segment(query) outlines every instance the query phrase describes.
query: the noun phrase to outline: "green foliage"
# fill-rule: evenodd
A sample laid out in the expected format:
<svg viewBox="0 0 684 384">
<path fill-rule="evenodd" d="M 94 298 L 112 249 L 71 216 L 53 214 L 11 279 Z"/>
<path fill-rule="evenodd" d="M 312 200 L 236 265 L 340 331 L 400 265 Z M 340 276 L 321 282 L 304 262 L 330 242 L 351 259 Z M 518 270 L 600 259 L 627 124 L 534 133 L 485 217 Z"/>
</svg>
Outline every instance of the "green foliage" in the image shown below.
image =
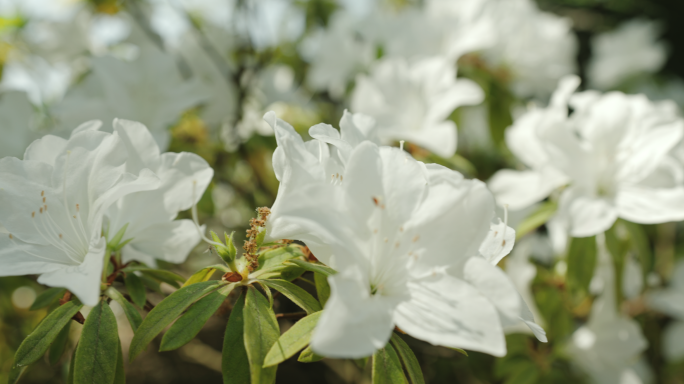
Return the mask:
<svg viewBox="0 0 684 384">
<path fill-rule="evenodd" d="M 114 380 L 112 384 L 125 384 L 126 380 L 124 365 L 123 350 L 119 340 L 118 347 L 118 354 Z"/>
<path fill-rule="evenodd" d="M 390 340 L 390 344 L 394 347 L 405 371 L 406 371 L 410 384 L 424 384 L 425 382 L 420 365 L 414 353 L 402 338 L 397 333 L 393 333 Z"/>
<path fill-rule="evenodd" d="M 249 361 L 245 347 L 244 326 L 244 314 L 245 298 L 247 294 L 243 291 L 234 306 L 231 312 L 224 336 L 222 358 L 222 371 L 224 384 L 250 384 L 250 372 Z"/>
<path fill-rule="evenodd" d="M 145 287 L 143 283 L 139 277 L 134 273 L 127 273 L 124 280 L 127 291 L 132 300 L 138 307 L 143 308 L 146 302 L 146 294 Z"/>
<path fill-rule="evenodd" d="M 302 268 L 307 271 L 318 273 L 328 276 L 335 274 L 336 272 L 335 270 L 320 263 L 314 263 L 306 262 L 301 260 L 291 259 L 283 264 L 294 264 Z"/>
<path fill-rule="evenodd" d="M 294 325 L 280 337 L 267 354 L 264 361 L 264 367 L 269 367 L 279 364 L 293 356 L 309 344 L 313 331 L 322 313 L 319 311 L 303 318 Z"/>
<path fill-rule="evenodd" d="M 327 302 L 329 298 L 331 293 L 331 289 L 326 276 L 322 274 L 318 273 L 314 273 L 314 278 L 318 299 L 323 308 Z"/>
<path fill-rule="evenodd" d="M 567 259 L 567 280 L 569 288 L 574 291 L 586 294 L 597 264 L 597 255 L 596 238 L 594 236 L 582 238 L 571 238 Z"/>
<path fill-rule="evenodd" d="M 539 208 L 523 220 L 516 229 L 516 239 L 520 239 L 527 234 L 532 232 L 547 222 L 557 211 L 557 202 L 548 201 L 540 204 Z"/>
<path fill-rule="evenodd" d="M 234 231 L 229 238 L 228 234 L 224 234 L 226 243 L 224 244 L 215 232 L 211 231 L 211 235 L 213 240 L 216 244 L 214 246 L 218 254 L 224 262 L 229 265 L 233 265 L 237 254 L 237 250 L 233 243 L 233 239 Z"/>
<path fill-rule="evenodd" d="M 120 345 L 117 328 L 116 317 L 106 302 L 102 301 L 93 308 L 86 319 L 78 346 L 76 350 L 74 368 L 74 384 L 113 383 L 116 373 Z"/>
<path fill-rule="evenodd" d="M 67 322 L 67 323 L 60 332 L 50 346 L 48 354 L 49 358 L 49 363 L 52 365 L 56 365 L 59 361 L 65 350 L 68 340 L 72 322 Z"/>
<path fill-rule="evenodd" d="M 319 302 L 312 296 L 302 288 L 285 280 L 260 280 L 261 283 L 280 292 L 296 304 L 307 312 L 307 314 L 311 314 L 320 311 L 322 308 Z"/>
<path fill-rule="evenodd" d="M 124 297 L 119 291 L 112 287 L 109 287 L 105 292 L 106 295 L 118 303 L 122 307 L 127 318 L 134 332 L 138 329 L 142 322 L 142 317 L 136 308 L 128 301 Z"/>
<path fill-rule="evenodd" d="M 275 382 L 276 372 L 277 367 L 263 368 L 265 358 L 269 351 L 276 342 L 280 336 L 279 327 L 276 318 L 265 297 L 258 292 L 255 288 L 250 287 L 247 292 L 245 301 L 244 314 L 244 333 L 245 347 L 249 362 L 251 381 L 252 384 L 269 384 Z"/>
<path fill-rule="evenodd" d="M 168 351 L 176 349 L 190 342 L 201 330 L 204 325 L 208 320 L 218 309 L 235 287 L 233 283 L 210 293 L 192 305 L 188 311 L 180 318 L 178 319 L 163 337 L 161 342 L 160 351 Z"/>
<path fill-rule="evenodd" d="M 15 364 L 11 367 L 8 378 L 8 384 L 14 384 L 18 383 L 20 379 L 28 367 L 29 366 L 19 366 Z"/>
<path fill-rule="evenodd" d="M 25 366 L 34 363 L 43 356 L 63 328 L 80 309 L 83 305 L 77 305 L 73 302 L 67 302 L 49 314 L 27 338 L 21 344 L 15 355 L 15 364 L 19 366 Z"/>
<path fill-rule="evenodd" d="M 372 370 L 372 384 L 409 384 L 404 374 L 401 362 L 393 346 L 389 342 L 385 347 L 379 350 L 373 355 Z"/>
<path fill-rule="evenodd" d="M 298 361 L 304 363 L 311 363 L 319 361 L 323 359 L 325 357 L 315 354 L 312 349 L 311 346 L 309 346 L 303 350 L 300 354 L 298 358 Z"/>
<path fill-rule="evenodd" d="M 131 360 L 141 353 L 152 340 L 167 326 L 185 311 L 185 309 L 204 296 L 217 289 L 221 283 L 217 281 L 209 281 L 191 285 L 180 289 L 166 298 L 155 307 L 146 317 L 136 333 L 131 343 L 129 354 Z"/>
<path fill-rule="evenodd" d="M 47 307 L 51 305 L 64 295 L 66 291 L 64 288 L 48 288 L 39 294 L 29 309 L 33 311 Z"/>
<path fill-rule="evenodd" d="M 150 268 L 142 266 L 131 266 L 123 269 L 122 271 L 127 274 L 138 271 L 149 277 L 158 281 L 166 283 L 176 288 L 180 288 L 180 284 L 185 282 L 184 278 L 172 272 L 164 270 Z"/>
</svg>

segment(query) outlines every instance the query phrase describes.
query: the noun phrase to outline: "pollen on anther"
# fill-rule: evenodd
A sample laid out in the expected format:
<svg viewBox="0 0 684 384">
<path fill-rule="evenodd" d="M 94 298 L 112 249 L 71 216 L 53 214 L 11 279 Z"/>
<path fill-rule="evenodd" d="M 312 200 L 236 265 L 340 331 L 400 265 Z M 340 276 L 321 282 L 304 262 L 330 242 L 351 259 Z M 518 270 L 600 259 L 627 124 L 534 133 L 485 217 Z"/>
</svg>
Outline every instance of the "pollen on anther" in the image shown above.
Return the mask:
<svg viewBox="0 0 684 384">
<path fill-rule="evenodd" d="M 503 240 L 502 242 L 502 246 L 505 246 L 506 244 L 506 240 Z"/>
<path fill-rule="evenodd" d="M 35 211 L 33 211 L 31 215 L 33 219 L 35 216 Z"/>
<path fill-rule="evenodd" d="M 394 246 L 396 247 L 394 248 L 399 248 L 400 246 L 400 242 L 397 241 Z"/>
<path fill-rule="evenodd" d="M 42 200 L 43 202 L 44 204 L 46 202 L 46 198 L 44 196 Z"/>
<path fill-rule="evenodd" d="M 379 205 L 379 201 L 376 197 L 372 197 L 372 199 L 375 205 L 377 206 Z"/>
<path fill-rule="evenodd" d="M 43 212 L 43 210 L 42 206 L 39 210 L 39 211 L 42 215 Z"/>
<path fill-rule="evenodd" d="M 12 239 L 13 239 L 13 235 L 11 234 L 9 234 L 9 238 Z"/>
<path fill-rule="evenodd" d="M 388 238 L 384 238 L 384 242 L 387 243 L 388 242 Z"/>
<path fill-rule="evenodd" d="M 379 233 L 378 232 L 378 229 L 374 229 L 373 232 L 375 234 Z"/>
<path fill-rule="evenodd" d="M 399 231 L 401 232 L 405 231 L 404 230 L 403 226 L 399 228 Z"/>
<path fill-rule="evenodd" d="M 419 240 L 420 236 L 418 235 L 417 235 L 413 237 L 412 242 L 417 242 Z"/>
<path fill-rule="evenodd" d="M 75 215 L 73 215 L 73 218 L 75 219 L 78 217 Z"/>
<path fill-rule="evenodd" d="M 77 212 L 81 209 L 80 208 L 79 204 L 76 204 L 76 208 Z"/>
<path fill-rule="evenodd" d="M 41 197 L 45 196 L 44 195 L 44 191 L 41 191 Z"/>
<path fill-rule="evenodd" d="M 47 211 L 48 206 L 45 204 L 44 206 L 44 210 Z"/>
<path fill-rule="evenodd" d="M 62 239 L 63 237 L 63 235 L 61 234 L 59 234 L 59 238 Z"/>
</svg>

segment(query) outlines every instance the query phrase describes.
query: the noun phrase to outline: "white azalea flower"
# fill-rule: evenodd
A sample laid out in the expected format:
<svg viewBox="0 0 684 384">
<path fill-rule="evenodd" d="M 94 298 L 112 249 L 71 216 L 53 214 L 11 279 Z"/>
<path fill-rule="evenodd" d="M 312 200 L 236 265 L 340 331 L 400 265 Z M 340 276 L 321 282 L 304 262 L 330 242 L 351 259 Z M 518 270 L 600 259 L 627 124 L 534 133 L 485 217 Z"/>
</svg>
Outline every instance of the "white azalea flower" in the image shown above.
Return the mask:
<svg viewBox="0 0 684 384">
<path fill-rule="evenodd" d="M 500 204 L 507 204 L 513 210 L 521 209 L 543 199 L 561 186 L 569 185 L 560 195 L 558 212 L 555 218 L 574 237 L 592 236 L 609 229 L 618 217 L 634 222 L 650 224 L 684 219 L 684 203 L 683 168 L 669 153 L 684 135 L 684 123 L 678 116 L 673 103 L 652 103 L 641 95 L 630 96 L 615 92 L 602 95 L 596 92 L 573 93 L 580 81 L 575 76 L 563 80 L 549 107 L 542 109 L 533 109 L 520 117 L 506 133 L 506 141 L 510 149 L 530 169 L 522 171 L 501 170 L 488 183 Z M 574 109 L 572 114 L 568 115 L 568 105 Z"/>
<path fill-rule="evenodd" d="M 663 352 L 666 358 L 671 361 L 678 361 L 684 359 L 684 261 L 679 261 L 676 265 L 672 274 L 669 287 L 650 293 L 647 298 L 648 305 L 652 308 L 664 313 L 674 318 L 676 320 L 667 326 L 663 335 Z"/>
<path fill-rule="evenodd" d="M 110 237 L 117 233 L 126 225 L 124 240 L 133 239 L 122 248 L 123 263 L 136 259 L 154 267 L 157 259 L 179 264 L 186 259 L 190 251 L 200 242 L 201 238 L 192 220 L 174 220 L 180 211 L 186 210 L 197 203 L 202 196 L 213 176 L 213 170 L 201 157 L 192 153 L 161 153 L 151 134 L 144 125 L 140 123 L 117 119 L 113 123 L 114 128 L 123 140 L 129 153 L 129 158 L 126 164 L 126 171 L 134 174 L 144 169 L 152 170 L 160 179 L 161 185 L 157 189 L 129 194 L 120 199 L 108 209 L 106 216 L 108 220 L 107 229 Z"/>
<path fill-rule="evenodd" d="M 54 113 L 62 126 L 73 126 L 75 121 L 82 121 L 98 117 L 106 121 L 112 121 L 116 118 L 124 118 L 141 122 L 149 128 L 161 148 L 167 149 L 170 138 L 167 129 L 179 118 L 184 111 L 198 104 L 209 95 L 197 79 L 184 81 L 179 74 L 174 58 L 151 47 L 145 47 L 136 61 L 129 63 L 110 57 L 100 57 L 93 60 L 92 72 L 80 83 L 73 87 L 62 102 L 55 107 Z"/>
<path fill-rule="evenodd" d="M 134 174 L 126 171 L 127 149 L 120 135 L 97 131 L 101 124 L 95 120 L 75 128 L 69 140 L 49 135 L 33 142 L 26 151 L 23 161 L 12 157 L 0 159 L 0 222 L 5 228 L 6 234 L 0 236 L 0 276 L 39 274 L 38 282 L 50 286 L 68 288 L 86 305 L 96 305 L 99 296 L 106 242 L 102 234 L 103 215 L 111 205 L 127 194 L 157 188 L 160 180 L 146 168 Z"/>
<path fill-rule="evenodd" d="M 312 337 L 312 346 L 318 353 L 333 357 L 367 357 L 387 342 L 395 325 L 415 337 L 437 345 L 471 349 L 501 356 L 506 352 L 502 326 L 525 321 L 544 342 L 544 331 L 534 323 L 529 311 L 505 273 L 494 265 L 512 249 L 516 232 L 501 222 L 494 224 L 494 200 L 482 182 L 463 179 L 460 174 L 440 166 L 420 163 L 398 148 L 380 147 L 365 139 L 359 126 L 360 115 L 346 115 L 340 133 L 323 124 L 312 127 L 310 133 L 314 140 L 304 143 L 291 126 L 269 113 L 264 117 L 274 129 L 279 146 L 274 156 L 274 168 L 281 185 L 267 225 L 267 237 L 297 239 L 305 242 L 320 260 L 336 269 L 339 273 L 329 278 L 333 293 Z"/>
<path fill-rule="evenodd" d="M 0 157 L 10 156 L 17 157 L 21 157 L 27 147 L 35 137 L 36 135 L 32 128 L 32 123 L 34 112 L 33 107 L 24 92 L 14 91 L 0 93 L 0 127 L 2 127 L 3 138 L 0 141 Z"/>
<path fill-rule="evenodd" d="M 457 136 L 456 125 L 447 118 L 458 106 L 479 104 L 483 99 L 484 94 L 480 87 L 469 79 L 457 79 L 455 66 L 442 58 L 434 57 L 410 63 L 401 59 L 385 59 L 378 62 L 371 72 L 371 76 L 359 76 L 352 96 L 351 107 L 356 112 L 363 113 L 374 118 L 377 124 L 379 138 L 385 142 L 397 140 L 406 140 L 417 144 L 443 157 L 451 157 L 455 153 Z"/>
<path fill-rule="evenodd" d="M 600 89 L 609 89 L 619 85 L 623 81 L 635 75 L 646 73 L 653 73 L 659 71 L 666 62 L 668 49 L 665 43 L 658 41 L 660 29 L 656 23 L 645 20 L 635 19 L 621 25 L 615 30 L 598 35 L 592 39 L 592 54 L 588 69 L 589 84 Z"/>
</svg>

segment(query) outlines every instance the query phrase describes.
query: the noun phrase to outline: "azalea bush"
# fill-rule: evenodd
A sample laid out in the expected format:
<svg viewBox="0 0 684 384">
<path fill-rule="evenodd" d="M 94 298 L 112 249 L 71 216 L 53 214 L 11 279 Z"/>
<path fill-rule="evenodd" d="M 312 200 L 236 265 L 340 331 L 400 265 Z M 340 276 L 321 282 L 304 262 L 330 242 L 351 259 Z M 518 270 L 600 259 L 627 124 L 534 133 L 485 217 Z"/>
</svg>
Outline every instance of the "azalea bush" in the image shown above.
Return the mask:
<svg viewBox="0 0 684 384">
<path fill-rule="evenodd" d="M 684 261 L 680 258 L 684 199 L 684 102 L 675 1 L 479 0 L 377 1 L 287 0 L 84 0 L 78 1 L 0 0 L 0 345 L 0 381 L 11 383 L 123 383 L 127 382 L 306 383 L 681 383 L 684 376 Z"/>
</svg>

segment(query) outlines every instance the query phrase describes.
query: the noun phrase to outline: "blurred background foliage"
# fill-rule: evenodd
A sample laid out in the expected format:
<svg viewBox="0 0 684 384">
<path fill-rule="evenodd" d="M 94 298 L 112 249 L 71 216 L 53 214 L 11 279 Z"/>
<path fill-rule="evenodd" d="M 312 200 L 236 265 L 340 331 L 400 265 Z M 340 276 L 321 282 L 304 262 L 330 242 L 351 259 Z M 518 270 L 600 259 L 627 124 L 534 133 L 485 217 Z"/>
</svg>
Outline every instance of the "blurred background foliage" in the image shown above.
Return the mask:
<svg viewBox="0 0 684 384">
<path fill-rule="evenodd" d="M 585 291 L 590 281 L 572 282 L 560 276 L 558 261 L 531 259 L 538 272 L 532 283 L 532 292 L 550 340 L 548 344 L 539 343 L 532 336 L 517 334 L 507 336 L 508 356 L 499 359 L 475 352 L 466 355 L 409 338 L 404 338 L 416 352 L 428 383 L 499 383 L 514 384 L 586 382 L 587 378 L 572 365 L 563 351 L 563 345 L 581 321 L 586 320 L 591 308 L 591 298 Z M 271 205 L 277 193 L 278 183 L 271 168 L 270 157 L 277 144 L 272 136 L 254 135 L 229 152 L 195 110 L 187 110 L 172 127 L 169 151 L 188 151 L 198 153 L 216 170 L 215 178 L 199 205 L 200 221 L 217 232 L 236 231 L 240 244 L 255 207 Z M 668 60 L 661 72 L 653 76 L 654 81 L 664 83 L 675 77 L 684 78 L 684 24 L 680 19 L 684 12 L 682 0 L 537 0 L 540 8 L 572 19 L 579 42 L 579 74 L 584 76 L 591 53 L 590 40 L 595 34 L 609 30 L 626 20 L 645 17 L 662 23 L 662 39 L 670 46 Z M 496 170 L 516 164 L 504 144 L 504 131 L 512 122 L 511 107 L 518 101 L 509 89 L 506 68 L 488 68 L 475 56 L 467 55 L 459 60 L 459 75 L 475 80 L 485 90 L 490 141 L 483 146 L 459 144 L 458 155 L 448 159 L 440 158 L 414 146 L 407 147 L 418 160 L 440 163 L 475 178 L 487 180 Z M 229 308 L 224 309 L 206 325 L 195 341 L 176 351 L 157 354 L 150 350 L 128 365 L 128 383 L 221 383 L 220 348 Z M 32 277 L 0 277 L 0 382 L 5 382 L 15 350 L 47 312 L 47 308 L 35 311 L 28 310 L 35 296 L 44 290 Z M 250 75 L 275 64 L 284 64 L 292 69 L 292 83 L 303 84 L 309 65 L 296 51 L 300 39 L 259 50 L 242 42 L 229 59 L 231 74 L 226 73 L 226 83 L 236 88 L 237 110 L 233 123 L 242 120 L 250 95 L 245 84 Z M 278 368 L 278 383 L 370 383 L 370 372 L 352 361 L 328 359 L 312 364 L 301 364 L 291 359 Z M 684 384 L 684 363 L 667 363 L 661 354 L 661 331 L 671 320 L 662 315 L 647 311 L 637 300 L 625 308 L 641 325 L 650 344 L 645 356 L 652 370 L 655 383 Z M 684 257 L 683 225 L 670 223 L 642 227 L 646 237 L 642 246 L 652 259 L 644 273 L 653 268 L 666 278 L 676 258 Z M 305 105 L 277 103 L 279 117 L 289 122 L 306 138 L 308 128 L 320 121 L 337 125 L 345 106 L 325 92 L 311 92 Z M 306 31 L 326 25 L 337 4 L 333 0 L 299 0 L 295 3 L 304 10 Z M 68 369 L 63 358 L 53 366 L 45 359 L 29 370 L 23 383 L 63 383 Z M 146 5 L 140 1 L 89 0 L 96 11 L 106 14 L 129 12 L 137 19 Z M 199 268 L 215 262 L 204 246 L 199 246 L 184 264 L 163 266 L 187 277 Z M 20 27 L 23 21 L 18 19 L 0 19 L 0 30 Z M 277 302 L 276 312 L 296 311 L 292 304 L 281 298 Z M 12 47 L 0 40 L 0 64 Z M 459 108 L 451 116 L 457 123 L 461 120 L 463 111 Z M 201 20 L 195 20 L 193 25 L 201 36 Z M 397 8 L 412 1 L 396 0 Z M 283 318 L 281 328 L 287 329 L 289 320 Z M 75 323 L 71 332 L 77 334 L 81 327 Z M 150 41 L 159 39 L 148 30 Z M 157 294 L 152 300 L 160 301 L 163 297 Z M 121 333 L 132 332 L 123 326 Z M 591 252 L 581 252 L 586 258 Z"/>
</svg>

